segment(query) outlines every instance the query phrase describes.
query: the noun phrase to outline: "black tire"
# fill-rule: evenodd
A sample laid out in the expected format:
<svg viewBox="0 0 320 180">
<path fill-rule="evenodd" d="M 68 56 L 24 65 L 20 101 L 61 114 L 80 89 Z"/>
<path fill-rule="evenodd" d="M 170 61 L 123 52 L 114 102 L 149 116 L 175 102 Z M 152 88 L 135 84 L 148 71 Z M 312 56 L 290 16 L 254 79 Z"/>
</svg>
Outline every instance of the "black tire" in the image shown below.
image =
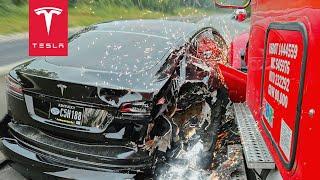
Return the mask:
<svg viewBox="0 0 320 180">
<path fill-rule="evenodd" d="M 12 119 L 10 115 L 8 114 L 7 114 L 1 119 L 0 120 L 0 137 L 7 137 L 8 135 L 8 124 L 11 120 Z"/>
</svg>

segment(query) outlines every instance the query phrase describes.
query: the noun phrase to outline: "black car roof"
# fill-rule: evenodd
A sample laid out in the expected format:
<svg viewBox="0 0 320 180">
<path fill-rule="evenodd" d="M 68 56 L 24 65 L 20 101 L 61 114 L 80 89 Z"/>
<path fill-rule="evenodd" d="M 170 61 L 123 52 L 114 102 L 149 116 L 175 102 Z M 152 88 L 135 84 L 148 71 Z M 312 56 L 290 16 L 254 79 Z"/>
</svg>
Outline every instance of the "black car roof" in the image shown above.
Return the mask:
<svg viewBox="0 0 320 180">
<path fill-rule="evenodd" d="M 158 36 L 161 37 L 165 37 L 168 39 L 179 39 L 184 37 L 195 31 L 197 28 L 196 24 L 178 21 L 165 20 L 161 20 L 157 19 L 159 20 L 134 20 L 114 21 L 106 23 L 97 24 L 95 30 L 99 31 L 100 30 L 110 31 L 111 30 L 117 31 L 140 33 L 148 35 Z"/>
<path fill-rule="evenodd" d="M 66 57 L 47 57 L 47 62 L 57 65 L 99 71 L 115 73 L 134 73 L 143 72 L 152 68 L 157 65 L 166 58 L 171 49 L 177 48 L 176 42 L 181 39 L 187 40 L 190 36 L 190 33 L 196 30 L 197 26 L 195 24 L 176 21 L 158 20 L 128 20 L 124 21 L 116 21 L 94 25 L 86 28 L 70 38 L 69 49 L 69 55 Z"/>
</svg>

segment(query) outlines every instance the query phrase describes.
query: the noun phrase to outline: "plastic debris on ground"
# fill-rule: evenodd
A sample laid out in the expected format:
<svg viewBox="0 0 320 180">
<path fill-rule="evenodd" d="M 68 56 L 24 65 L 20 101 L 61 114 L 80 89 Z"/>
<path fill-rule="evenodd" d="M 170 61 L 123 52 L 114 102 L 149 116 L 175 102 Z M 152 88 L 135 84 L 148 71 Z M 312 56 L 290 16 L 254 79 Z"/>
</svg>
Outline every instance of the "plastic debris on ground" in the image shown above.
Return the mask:
<svg viewBox="0 0 320 180">
<path fill-rule="evenodd" d="M 220 180 L 230 179 L 240 165 L 241 164 L 242 156 L 240 152 L 236 152 L 232 153 L 232 156 L 227 157 L 228 151 L 228 145 L 240 144 L 240 138 L 238 132 L 237 125 L 235 124 L 234 113 L 230 103 L 227 108 L 227 112 L 226 112 L 221 124 L 217 140 L 215 146 L 214 150 L 210 152 L 212 155 L 210 160 L 209 166 L 203 167 L 203 162 L 208 161 L 207 156 L 203 154 L 203 150 L 204 146 L 200 140 L 196 143 L 189 149 L 185 151 L 181 150 L 175 160 L 170 161 L 164 164 L 159 172 L 157 179 L 162 180 L 169 180 L 173 179 L 177 180 L 181 179 L 182 180 L 199 180 L 210 179 L 214 180 L 219 179 Z"/>
</svg>

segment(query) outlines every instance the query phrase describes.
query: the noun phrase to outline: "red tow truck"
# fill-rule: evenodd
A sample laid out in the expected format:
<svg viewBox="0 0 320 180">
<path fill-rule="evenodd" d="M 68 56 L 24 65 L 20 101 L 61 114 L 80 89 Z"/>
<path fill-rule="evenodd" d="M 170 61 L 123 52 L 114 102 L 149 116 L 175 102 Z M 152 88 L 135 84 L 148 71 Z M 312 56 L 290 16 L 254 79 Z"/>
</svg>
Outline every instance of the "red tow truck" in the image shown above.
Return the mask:
<svg viewBox="0 0 320 180">
<path fill-rule="evenodd" d="M 221 0 L 215 0 L 217 6 L 227 8 L 244 8 L 251 4 L 252 11 L 249 38 L 238 38 L 240 42 L 233 42 L 233 45 L 242 44 L 245 53 L 242 59 L 231 59 L 233 67 L 220 65 L 221 69 L 226 81 L 232 101 L 239 130 L 246 164 L 247 168 L 259 173 L 260 179 L 317 179 L 317 172 L 319 168 L 320 157 L 317 152 L 317 145 L 320 134 L 320 98 L 317 94 L 320 90 L 320 79 L 318 75 L 320 64 L 318 51 L 320 50 L 320 0 L 258 0 L 246 1 L 241 6 Z M 234 51 L 230 57 L 236 57 L 233 53 L 240 53 Z M 237 63 L 233 61 L 244 61 Z"/>
</svg>

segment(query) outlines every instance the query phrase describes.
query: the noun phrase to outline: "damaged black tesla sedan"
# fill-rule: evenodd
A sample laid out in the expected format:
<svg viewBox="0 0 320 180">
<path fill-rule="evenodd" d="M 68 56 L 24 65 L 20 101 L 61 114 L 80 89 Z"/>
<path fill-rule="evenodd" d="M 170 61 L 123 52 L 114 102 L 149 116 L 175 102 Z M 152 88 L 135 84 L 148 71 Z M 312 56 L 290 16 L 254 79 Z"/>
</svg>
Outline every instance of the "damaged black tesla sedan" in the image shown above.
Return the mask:
<svg viewBox="0 0 320 180">
<path fill-rule="evenodd" d="M 192 141 L 201 141 L 204 145 L 203 152 L 214 148 L 214 139 L 219 120 L 227 101 L 221 94 L 225 93 L 223 79 L 216 63 L 225 63 L 227 47 L 221 35 L 209 26 L 201 28 L 192 23 L 161 20 L 132 20 L 102 23 L 88 27 L 70 37 L 69 42 L 69 57 L 40 57 L 18 66 L 9 72 L 7 79 L 8 114 L 1 123 L 2 135 L 1 141 L 6 155 L 14 167 L 28 177 L 37 179 L 45 176 L 78 179 L 95 177 L 95 179 L 116 177 L 125 179 L 138 178 L 147 174 L 153 175 L 157 163 L 175 158 L 181 150 L 188 148 Z"/>
</svg>

